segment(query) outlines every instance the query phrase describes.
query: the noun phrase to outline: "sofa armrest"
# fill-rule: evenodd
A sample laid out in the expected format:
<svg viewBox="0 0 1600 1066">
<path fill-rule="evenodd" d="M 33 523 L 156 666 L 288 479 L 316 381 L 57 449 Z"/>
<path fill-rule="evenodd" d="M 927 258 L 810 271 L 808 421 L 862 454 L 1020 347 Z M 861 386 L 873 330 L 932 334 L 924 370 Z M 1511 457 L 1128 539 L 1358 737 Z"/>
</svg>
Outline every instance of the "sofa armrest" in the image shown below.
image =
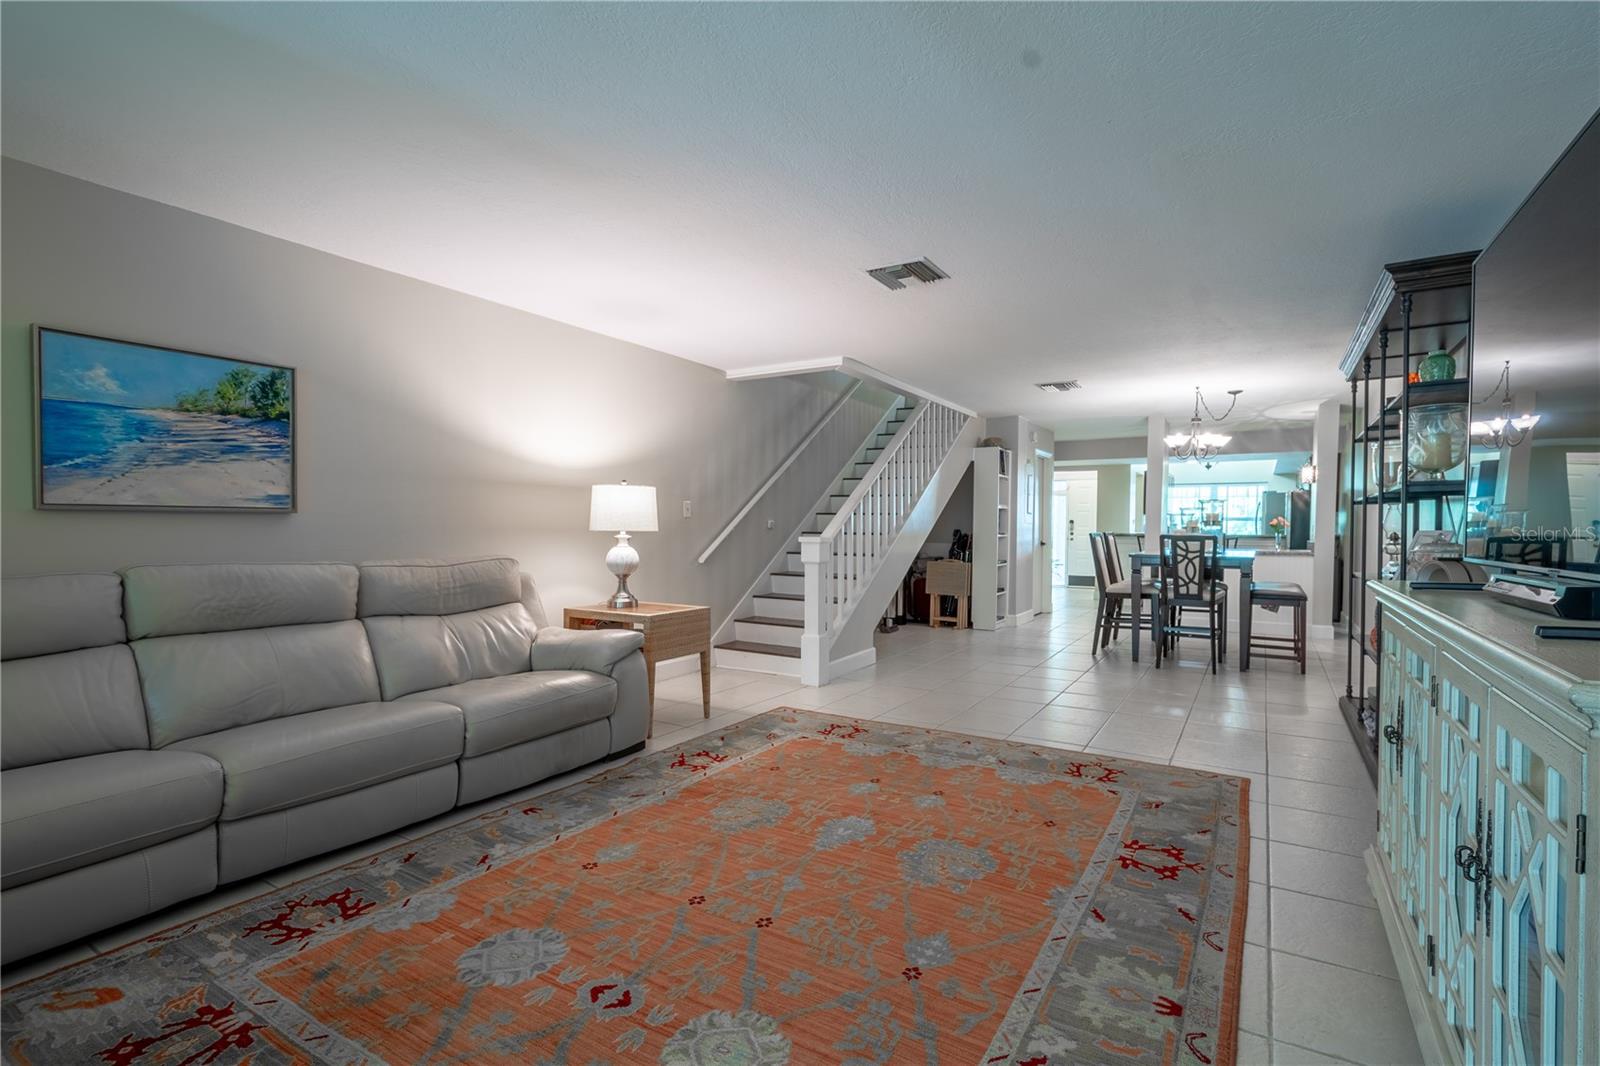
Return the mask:
<svg viewBox="0 0 1600 1066">
<path fill-rule="evenodd" d="M 575 630 L 547 627 L 538 630 L 532 645 L 530 664 L 531 670 L 576 670 L 611 675 L 617 665 L 642 648 L 644 637 L 641 632 L 621 629 L 597 630 Z"/>
</svg>

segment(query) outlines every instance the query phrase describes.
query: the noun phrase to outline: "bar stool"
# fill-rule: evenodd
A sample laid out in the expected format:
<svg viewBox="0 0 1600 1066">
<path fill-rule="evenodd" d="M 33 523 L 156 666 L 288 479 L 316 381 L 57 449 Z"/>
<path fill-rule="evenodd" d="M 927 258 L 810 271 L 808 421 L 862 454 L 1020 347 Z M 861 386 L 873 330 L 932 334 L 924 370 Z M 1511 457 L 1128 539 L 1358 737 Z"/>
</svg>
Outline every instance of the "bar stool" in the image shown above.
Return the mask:
<svg viewBox="0 0 1600 1066">
<path fill-rule="evenodd" d="M 1248 620 L 1240 620 L 1248 627 L 1246 640 L 1250 656 L 1268 659 L 1278 659 L 1298 662 L 1302 674 L 1306 673 L 1307 653 L 1307 619 L 1308 595 L 1299 584 L 1291 582 L 1254 581 L 1250 584 L 1252 606 L 1293 607 L 1292 635 L 1287 637 L 1256 635 Z"/>
</svg>

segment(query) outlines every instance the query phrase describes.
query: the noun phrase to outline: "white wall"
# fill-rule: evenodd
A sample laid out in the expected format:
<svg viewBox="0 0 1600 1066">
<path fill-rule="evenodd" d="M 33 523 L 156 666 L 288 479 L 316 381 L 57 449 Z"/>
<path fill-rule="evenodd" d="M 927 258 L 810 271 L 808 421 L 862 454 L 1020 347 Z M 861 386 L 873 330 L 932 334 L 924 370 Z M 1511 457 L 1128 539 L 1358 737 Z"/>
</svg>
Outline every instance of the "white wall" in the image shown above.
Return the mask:
<svg viewBox="0 0 1600 1066">
<path fill-rule="evenodd" d="M 0 565 L 7 574 L 118 568 L 141 562 L 459 557 L 492 553 L 514 555 L 535 575 L 549 608 L 600 600 L 614 585 L 602 562 L 611 537 L 586 531 L 589 484 L 622 479 L 659 486 L 661 532 L 634 538 L 644 562 L 632 585 L 643 598 L 711 604 L 714 618 L 726 613 L 871 427 L 889 397 L 863 387 L 810 452 L 704 567 L 694 559 L 838 396 L 847 381 L 836 375 L 733 384 L 706 367 L 8 159 L 3 165 L 0 331 L 0 476 Z M 47 512 L 32 510 L 32 395 L 29 327 L 33 323 L 297 367 L 300 513 L 282 516 Z M 681 518 L 681 500 L 692 499 L 693 518 Z"/>
</svg>

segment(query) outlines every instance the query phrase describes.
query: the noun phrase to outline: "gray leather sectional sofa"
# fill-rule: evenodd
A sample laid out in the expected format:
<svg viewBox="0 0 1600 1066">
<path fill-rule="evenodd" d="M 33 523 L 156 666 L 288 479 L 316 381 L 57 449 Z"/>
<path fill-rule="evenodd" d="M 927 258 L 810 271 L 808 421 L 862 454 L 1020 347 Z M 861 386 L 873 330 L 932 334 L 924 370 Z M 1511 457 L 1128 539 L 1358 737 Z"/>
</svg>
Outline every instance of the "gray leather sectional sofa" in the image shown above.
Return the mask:
<svg viewBox="0 0 1600 1066">
<path fill-rule="evenodd" d="M 139 565 L 121 573 L 6 578 L 0 606 L 0 959 L 9 962 L 274 868 L 344 846 L 644 744 L 648 715 L 646 676 L 638 632 L 550 629 L 532 584 L 511 558 L 455 563 Z"/>
</svg>

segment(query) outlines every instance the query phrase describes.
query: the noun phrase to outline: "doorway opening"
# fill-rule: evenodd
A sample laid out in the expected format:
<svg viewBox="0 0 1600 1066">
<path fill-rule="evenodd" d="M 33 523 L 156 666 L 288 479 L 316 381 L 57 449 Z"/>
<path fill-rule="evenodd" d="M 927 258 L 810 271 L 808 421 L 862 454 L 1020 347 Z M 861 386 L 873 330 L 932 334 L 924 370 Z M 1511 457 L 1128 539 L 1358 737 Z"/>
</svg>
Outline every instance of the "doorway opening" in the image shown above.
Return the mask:
<svg viewBox="0 0 1600 1066">
<path fill-rule="evenodd" d="M 1089 534 L 1098 528 L 1098 472 L 1093 470 L 1058 469 L 1054 480 L 1053 507 L 1056 533 L 1052 556 L 1052 583 L 1058 586 L 1092 586 L 1094 582 L 1093 560 L 1090 547 Z"/>
</svg>

